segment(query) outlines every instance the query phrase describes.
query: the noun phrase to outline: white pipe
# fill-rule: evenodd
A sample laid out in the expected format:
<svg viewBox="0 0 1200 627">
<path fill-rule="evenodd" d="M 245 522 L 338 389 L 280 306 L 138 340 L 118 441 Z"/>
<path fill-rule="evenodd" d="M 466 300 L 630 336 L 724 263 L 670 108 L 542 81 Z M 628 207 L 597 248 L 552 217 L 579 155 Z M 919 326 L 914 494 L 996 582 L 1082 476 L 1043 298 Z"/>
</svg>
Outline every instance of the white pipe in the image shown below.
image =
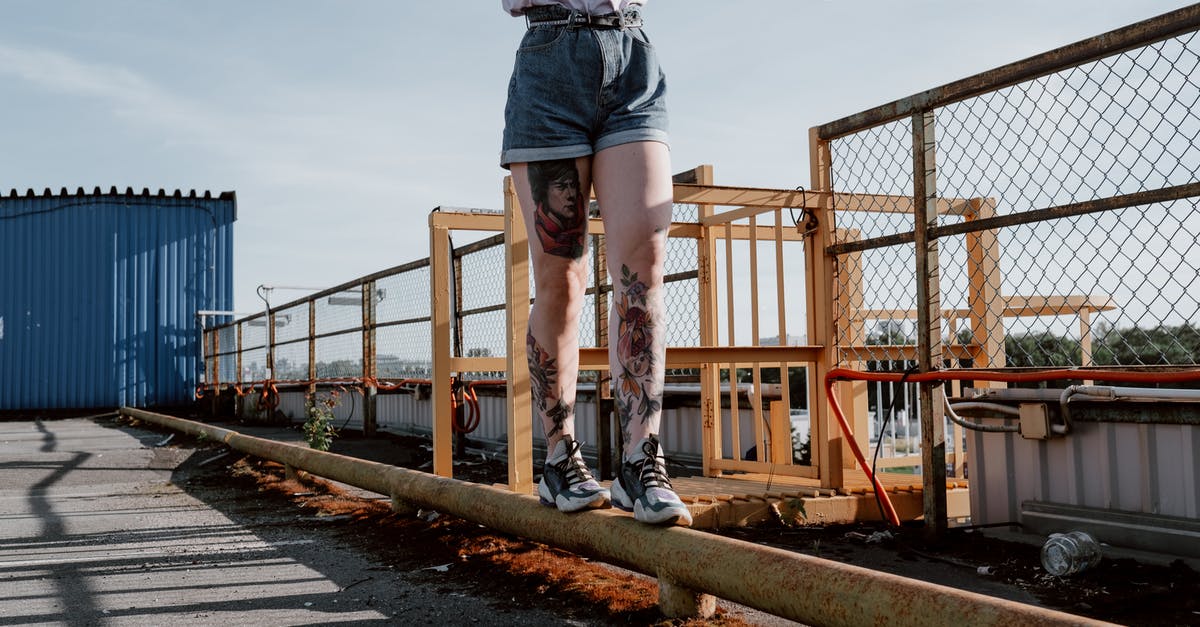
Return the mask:
<svg viewBox="0 0 1200 627">
<path fill-rule="evenodd" d="M 985 432 L 1015 433 L 1019 431 L 1019 425 L 986 425 L 967 421 L 959 417 L 955 412 L 949 400 L 944 397 L 944 401 L 947 414 L 953 422 L 965 428 L 976 431 Z M 978 403 L 978 405 L 995 405 L 990 403 Z M 977 405 L 974 403 L 965 403 L 959 405 Z"/>
</svg>

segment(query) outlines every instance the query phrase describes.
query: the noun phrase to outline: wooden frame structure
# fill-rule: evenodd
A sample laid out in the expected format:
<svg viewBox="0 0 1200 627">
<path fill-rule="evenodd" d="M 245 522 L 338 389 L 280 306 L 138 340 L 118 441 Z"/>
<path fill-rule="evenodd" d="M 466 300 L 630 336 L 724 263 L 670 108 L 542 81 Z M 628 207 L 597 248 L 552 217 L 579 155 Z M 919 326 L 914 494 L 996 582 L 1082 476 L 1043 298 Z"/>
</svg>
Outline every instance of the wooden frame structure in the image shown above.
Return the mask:
<svg viewBox="0 0 1200 627">
<path fill-rule="evenodd" d="M 821 488 L 839 490 L 846 486 L 845 470 L 855 467 L 846 442 L 829 411 L 822 384 L 826 373 L 835 366 L 881 359 L 918 359 L 919 346 L 837 345 L 838 337 L 860 337 L 872 319 L 922 319 L 917 310 L 876 310 L 863 307 L 862 280 L 853 263 L 837 265 L 838 246 L 853 248 L 856 233 L 836 230 L 834 214 L 842 211 L 913 212 L 913 198 L 865 194 L 831 193 L 828 144 L 818 139 L 814 128 L 812 139 L 813 191 L 714 186 L 712 166 L 701 166 L 678 177 L 695 182 L 675 184 L 674 201 L 697 205 L 696 221 L 671 223 L 669 237 L 696 240 L 700 346 L 666 348 L 666 368 L 699 368 L 703 475 L 713 478 L 727 473 L 805 478 Z M 529 249 L 516 191 L 508 177 L 503 184 L 504 214 L 436 212 L 430 214 L 433 381 L 451 380 L 455 373 L 504 370 L 507 374 L 508 487 L 523 493 L 533 488 L 534 471 L 530 387 L 523 330 L 529 321 Z M 502 231 L 505 235 L 506 353 L 505 357 L 465 357 L 454 355 L 451 340 L 450 231 Z M 944 354 L 973 359 L 978 366 L 1004 366 L 1004 316 L 1077 314 L 1086 334 L 1090 313 L 1114 307 L 1108 297 L 1000 297 L 995 231 L 981 231 L 970 235 L 968 265 L 972 294 L 972 308 L 931 311 L 930 319 L 968 320 L 974 334 L 970 344 L 946 344 Z M 786 372 L 793 366 L 807 367 L 811 436 L 811 465 L 793 463 L 789 419 L 792 382 Z M 434 473 L 452 475 L 451 387 L 433 386 Z M 797 278 L 785 272 L 784 251 L 786 246 L 803 246 L 803 293 L 807 344 L 788 345 L 787 299 L 801 297 L 791 288 Z M 763 417 L 753 425 L 754 459 L 740 459 L 738 453 L 752 447 L 742 440 L 737 385 L 722 392 L 722 379 L 736 379 L 738 371 L 749 370 L 753 385 L 748 399 L 753 415 Z M 865 382 L 842 382 L 836 389 L 856 434 L 869 433 Z M 970 221 L 994 215 L 994 199 L 937 199 L 928 204 L 932 215 L 959 215 Z M 580 370 L 608 370 L 607 347 L 580 348 Z M 759 245 L 773 247 L 774 286 L 761 286 Z M 733 246 L 748 246 L 748 285 L 737 285 Z M 764 398 L 763 369 L 779 369 L 779 400 Z M 760 333 L 764 318 L 774 316 L 782 345 L 762 345 Z M 750 321 L 739 326 L 735 313 L 738 290 L 748 290 Z M 882 468 L 923 464 L 916 455 L 883 460 Z M 759 311 L 761 289 L 774 290 L 775 311 Z M 806 218 L 795 224 L 785 219 L 784 209 L 803 211 Z M 603 222 L 593 217 L 589 222 L 590 234 L 604 234 Z M 957 446 L 949 460 L 960 470 L 965 459 Z M 727 430 L 733 457 L 723 454 Z M 962 432 L 957 427 L 950 433 L 961 442 Z M 749 326 L 749 341 L 738 338 Z"/>
</svg>

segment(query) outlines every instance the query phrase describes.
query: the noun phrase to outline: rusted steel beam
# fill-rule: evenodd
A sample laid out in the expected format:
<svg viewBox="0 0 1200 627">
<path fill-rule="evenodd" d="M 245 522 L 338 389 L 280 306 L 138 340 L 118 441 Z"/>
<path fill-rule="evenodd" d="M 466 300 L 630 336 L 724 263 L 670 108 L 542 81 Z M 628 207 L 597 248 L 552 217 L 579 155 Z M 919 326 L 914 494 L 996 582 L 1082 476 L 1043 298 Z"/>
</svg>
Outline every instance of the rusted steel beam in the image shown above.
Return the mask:
<svg viewBox="0 0 1200 627">
<path fill-rule="evenodd" d="M 719 536 L 685 528 L 648 526 L 614 510 L 594 510 L 568 516 L 537 504 L 534 497 L 500 489 L 241 434 L 205 424 L 124 407 L 121 413 L 152 423 L 225 443 L 233 449 L 393 498 L 399 502 L 440 511 L 504 532 L 626 567 L 658 578 L 672 586 L 703 592 L 810 625 L 1082 625 L 1105 624 L 1090 619 Z"/>
<path fill-rule="evenodd" d="M 914 113 L 924 111 L 1037 78 L 1065 69 L 1169 38 L 1200 28 L 1200 3 L 1189 6 L 975 75 L 901 99 L 816 127 L 818 137 L 823 140 L 831 140 L 876 126 L 908 117 Z"/>
<path fill-rule="evenodd" d="M 929 229 L 929 237 L 936 238 L 985 231 L 1006 227 L 1033 223 L 1131 207 L 1172 201 L 1200 196 L 1200 182 L 1181 185 L 1028 211 L 946 225 L 934 226 Z M 890 235 L 835 244 L 828 247 L 827 252 L 831 255 L 840 255 L 853 252 L 913 243 L 915 238 L 914 230 Z"/>
</svg>

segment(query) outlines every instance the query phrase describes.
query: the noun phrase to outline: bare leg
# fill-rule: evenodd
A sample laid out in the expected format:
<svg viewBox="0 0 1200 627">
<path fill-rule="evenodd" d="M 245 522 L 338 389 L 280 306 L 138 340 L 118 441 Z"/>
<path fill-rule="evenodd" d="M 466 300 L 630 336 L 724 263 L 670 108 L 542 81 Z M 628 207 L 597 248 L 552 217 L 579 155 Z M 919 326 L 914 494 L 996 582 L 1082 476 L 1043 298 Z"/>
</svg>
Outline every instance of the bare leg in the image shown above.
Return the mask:
<svg viewBox="0 0 1200 627">
<path fill-rule="evenodd" d="M 578 355 L 578 328 L 586 287 L 587 203 L 591 182 L 591 158 L 580 158 L 512 165 L 511 170 L 529 237 L 536 292 L 527 330 L 527 345 L 534 411 L 541 421 L 547 440 L 548 457 L 563 435 L 575 435 L 574 410 L 579 362 Z"/>
<path fill-rule="evenodd" d="M 659 142 L 641 142 L 616 146 L 597 153 L 594 160 L 595 185 L 605 225 L 609 271 L 614 283 L 613 310 L 610 319 L 610 366 L 616 391 L 615 399 L 622 426 L 624 458 L 611 489 L 612 503 L 620 508 L 632 511 L 636 520 L 652 524 L 692 524 L 690 512 L 671 486 L 658 438 L 665 367 L 664 264 L 673 197 L 668 149 Z"/>
<path fill-rule="evenodd" d="M 610 318 L 610 364 L 626 459 L 636 451 L 629 450 L 650 434 L 658 434 L 661 415 L 661 404 L 665 365 L 665 329 L 663 279 L 667 232 L 670 223 L 673 195 L 668 148 L 660 142 L 638 142 L 620 145 L 601 151 L 594 158 L 594 183 L 604 222 L 609 272 L 614 284 L 613 309 Z"/>
</svg>

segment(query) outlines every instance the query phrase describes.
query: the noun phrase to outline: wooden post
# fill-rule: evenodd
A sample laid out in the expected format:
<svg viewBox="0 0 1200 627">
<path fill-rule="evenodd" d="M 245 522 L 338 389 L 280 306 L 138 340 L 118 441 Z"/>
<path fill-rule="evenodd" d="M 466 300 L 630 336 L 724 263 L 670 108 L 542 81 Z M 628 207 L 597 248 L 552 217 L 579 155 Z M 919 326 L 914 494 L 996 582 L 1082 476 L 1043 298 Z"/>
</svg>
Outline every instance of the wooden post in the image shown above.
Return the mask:
<svg viewBox="0 0 1200 627">
<path fill-rule="evenodd" d="M 929 229 L 937 225 L 936 182 L 935 119 L 932 111 L 912 115 L 915 243 L 917 294 L 918 369 L 922 374 L 941 368 L 943 360 L 941 320 L 938 242 L 928 234 Z M 935 382 L 919 384 L 920 422 L 921 426 L 923 505 L 926 535 L 936 539 L 944 535 L 947 525 L 944 409 L 942 383 Z"/>
<path fill-rule="evenodd" d="M 597 470 L 601 479 L 609 479 L 615 477 L 615 469 L 623 452 L 619 444 L 614 452 L 614 441 L 611 390 L 611 377 L 608 370 L 596 370 L 595 375 L 595 392 L 594 396 L 597 442 Z M 593 270 L 595 297 L 594 323 L 595 327 L 595 346 L 599 348 L 607 347 L 609 342 L 609 296 L 605 288 L 607 272 L 606 249 L 603 236 L 595 233 L 592 237 L 593 249 Z M 618 437 L 617 442 L 624 441 Z"/>
<path fill-rule="evenodd" d="M 860 313 L 864 306 L 862 251 L 856 251 L 842 255 L 839 269 L 838 306 L 841 312 L 841 321 L 845 329 L 842 336 L 852 345 L 865 345 L 867 335 L 864 321 Z M 865 453 L 869 453 L 869 443 L 870 425 L 868 419 L 869 405 L 866 381 L 840 381 L 836 387 L 846 419 L 851 426 Z M 845 229 L 839 228 L 835 230 L 839 242 L 859 240 L 861 232 L 857 229 Z M 857 464 L 848 440 L 843 445 L 844 468 L 854 468 Z M 845 364 L 848 368 L 861 370 L 865 367 L 862 361 L 856 360 Z"/>
<path fill-rule="evenodd" d="M 1005 303 L 1002 290 L 1002 274 L 999 266 L 1000 252 L 997 229 L 965 233 L 970 308 L 969 317 L 973 343 L 977 345 L 972 364 L 973 368 L 1002 368 L 1006 366 L 1004 315 Z M 995 213 L 995 203 L 989 199 L 973 198 L 969 200 L 970 212 L 964 216 L 964 220 L 975 220 L 994 217 Z M 961 477 L 966 456 L 962 450 L 963 442 L 961 427 L 954 428 L 955 457 L 954 461 L 955 475 Z M 991 381 L 974 381 L 973 386 L 981 388 L 1006 388 L 1006 383 Z"/>
<path fill-rule="evenodd" d="M 810 420 L 812 427 L 812 462 L 818 469 L 822 488 L 841 488 L 844 484 L 843 461 L 843 438 L 830 410 L 824 387 L 824 376 L 837 364 L 839 357 L 833 325 L 833 299 L 832 294 L 834 261 L 826 252 L 832 238 L 835 225 L 830 150 L 828 142 L 820 139 L 816 127 L 810 129 L 810 187 L 816 192 L 824 192 L 821 208 L 817 210 L 818 227 L 805 242 L 807 332 L 809 344 L 822 347 L 824 357 L 809 367 L 808 374 L 811 401 Z"/>
<path fill-rule="evenodd" d="M 317 392 L 317 386 L 315 382 L 317 378 L 316 329 L 316 300 L 311 298 L 308 302 L 308 338 L 308 378 L 307 395 L 315 401 L 315 396 Z"/>
<path fill-rule="evenodd" d="M 220 373 L 218 352 L 220 352 L 219 329 L 215 328 L 210 331 L 202 332 L 202 339 L 206 333 L 211 337 L 211 341 L 207 342 L 210 346 L 211 365 L 208 364 L 209 359 L 205 359 L 208 374 L 206 383 L 209 384 L 211 391 L 211 415 L 215 420 L 219 415 L 219 406 L 221 389 L 220 382 Z"/>
<path fill-rule="evenodd" d="M 971 367 L 978 368 L 1002 368 L 1006 366 L 1003 316 L 1005 304 L 1002 292 L 1002 275 L 999 265 L 1000 251 L 996 229 L 967 233 L 965 237 L 968 277 L 971 293 L 969 318 L 974 342 L 980 347 Z M 995 203 L 979 198 L 969 199 L 970 213 L 963 217 L 967 220 L 976 220 L 995 217 Z M 979 381 L 976 385 L 987 386 L 994 382 Z M 996 382 L 997 387 L 1004 384 Z"/>
<path fill-rule="evenodd" d="M 243 323 L 235 322 L 236 343 L 235 364 L 236 372 L 234 381 L 240 385 L 243 381 Z M 236 418 L 241 419 L 244 415 L 244 406 L 243 397 L 235 393 L 235 405 L 234 409 Z"/>
<path fill-rule="evenodd" d="M 778 208 L 774 211 L 775 217 L 774 242 L 775 248 L 776 276 L 777 323 L 779 346 L 790 345 L 787 325 L 785 271 L 783 249 L 783 219 L 782 208 Z M 786 461 L 776 463 L 792 463 L 793 458 L 790 415 L 791 411 L 789 368 L 789 362 L 779 362 L 780 392 L 784 418 L 783 427 L 787 437 L 779 441 L 781 435 L 772 428 L 772 437 L 778 442 L 783 442 L 787 451 L 785 455 L 781 454 L 779 458 L 786 458 Z"/>
<path fill-rule="evenodd" d="M 771 443 L 768 461 L 774 464 L 791 464 L 793 452 L 790 429 L 790 417 L 788 409 L 783 401 L 770 401 L 769 408 Z"/>
<path fill-rule="evenodd" d="M 1092 358 L 1093 352 L 1091 326 L 1091 315 L 1092 311 L 1090 302 L 1085 302 L 1078 312 L 1080 320 L 1081 367 L 1087 367 L 1092 365 Z M 1090 386 L 1094 384 L 1094 380 L 1086 379 L 1081 382 L 1086 386 Z"/>
<path fill-rule="evenodd" d="M 433 454 L 433 474 L 445 477 L 453 477 L 453 449 L 451 421 L 451 336 L 449 266 L 449 232 L 446 227 L 435 225 L 433 218 L 436 214 L 431 214 L 430 229 L 430 257 L 432 354 L 431 400 L 432 408 Z"/>
<path fill-rule="evenodd" d="M 718 291 L 715 280 L 716 268 L 716 245 L 712 226 L 703 226 L 700 231 L 700 237 L 697 241 L 698 292 L 700 323 L 700 345 L 706 347 L 718 347 Z M 704 363 L 701 367 L 702 467 L 704 476 L 718 476 L 721 472 L 712 468 L 711 462 L 721 456 L 722 447 L 721 434 L 720 364 Z M 713 166 L 701 165 L 694 169 L 696 183 L 702 185 L 713 185 Z M 699 219 L 714 215 L 714 206 L 710 204 L 700 204 L 697 208 Z"/>
<path fill-rule="evenodd" d="M 528 240 L 515 188 L 511 177 L 505 177 L 503 186 L 506 270 L 506 310 L 508 323 L 506 328 L 508 452 L 508 484 L 510 490 L 523 493 L 530 492 L 533 486 L 532 435 L 533 421 L 525 335 L 529 316 L 529 257 Z"/>
<path fill-rule="evenodd" d="M 757 216 L 749 216 L 749 251 L 751 303 L 751 346 L 760 346 L 758 285 Z M 754 461 L 764 461 L 768 459 L 767 455 L 764 428 L 764 411 L 762 396 L 762 387 L 761 364 L 755 361 L 752 365 L 752 384 L 754 390 L 750 400 L 754 417 L 753 429 L 755 440 L 755 447 L 756 455 Z"/>
<path fill-rule="evenodd" d="M 732 225 L 729 221 L 724 224 L 725 248 L 725 282 L 727 322 L 727 346 L 733 346 L 737 345 L 734 286 L 733 279 L 734 266 L 732 249 L 733 245 Z M 730 405 L 729 421 L 731 428 L 731 449 L 734 459 L 741 460 L 742 456 L 739 397 L 738 366 L 737 362 L 728 363 L 730 387 L 729 391 Z M 722 451 L 718 451 L 719 457 Z"/>
<path fill-rule="evenodd" d="M 362 371 L 363 379 L 366 383 L 363 390 L 364 413 L 363 432 L 366 437 L 375 436 L 377 429 L 376 340 L 376 282 L 372 280 L 363 284 L 361 292 L 363 330 L 362 335 L 363 342 Z"/>
</svg>

